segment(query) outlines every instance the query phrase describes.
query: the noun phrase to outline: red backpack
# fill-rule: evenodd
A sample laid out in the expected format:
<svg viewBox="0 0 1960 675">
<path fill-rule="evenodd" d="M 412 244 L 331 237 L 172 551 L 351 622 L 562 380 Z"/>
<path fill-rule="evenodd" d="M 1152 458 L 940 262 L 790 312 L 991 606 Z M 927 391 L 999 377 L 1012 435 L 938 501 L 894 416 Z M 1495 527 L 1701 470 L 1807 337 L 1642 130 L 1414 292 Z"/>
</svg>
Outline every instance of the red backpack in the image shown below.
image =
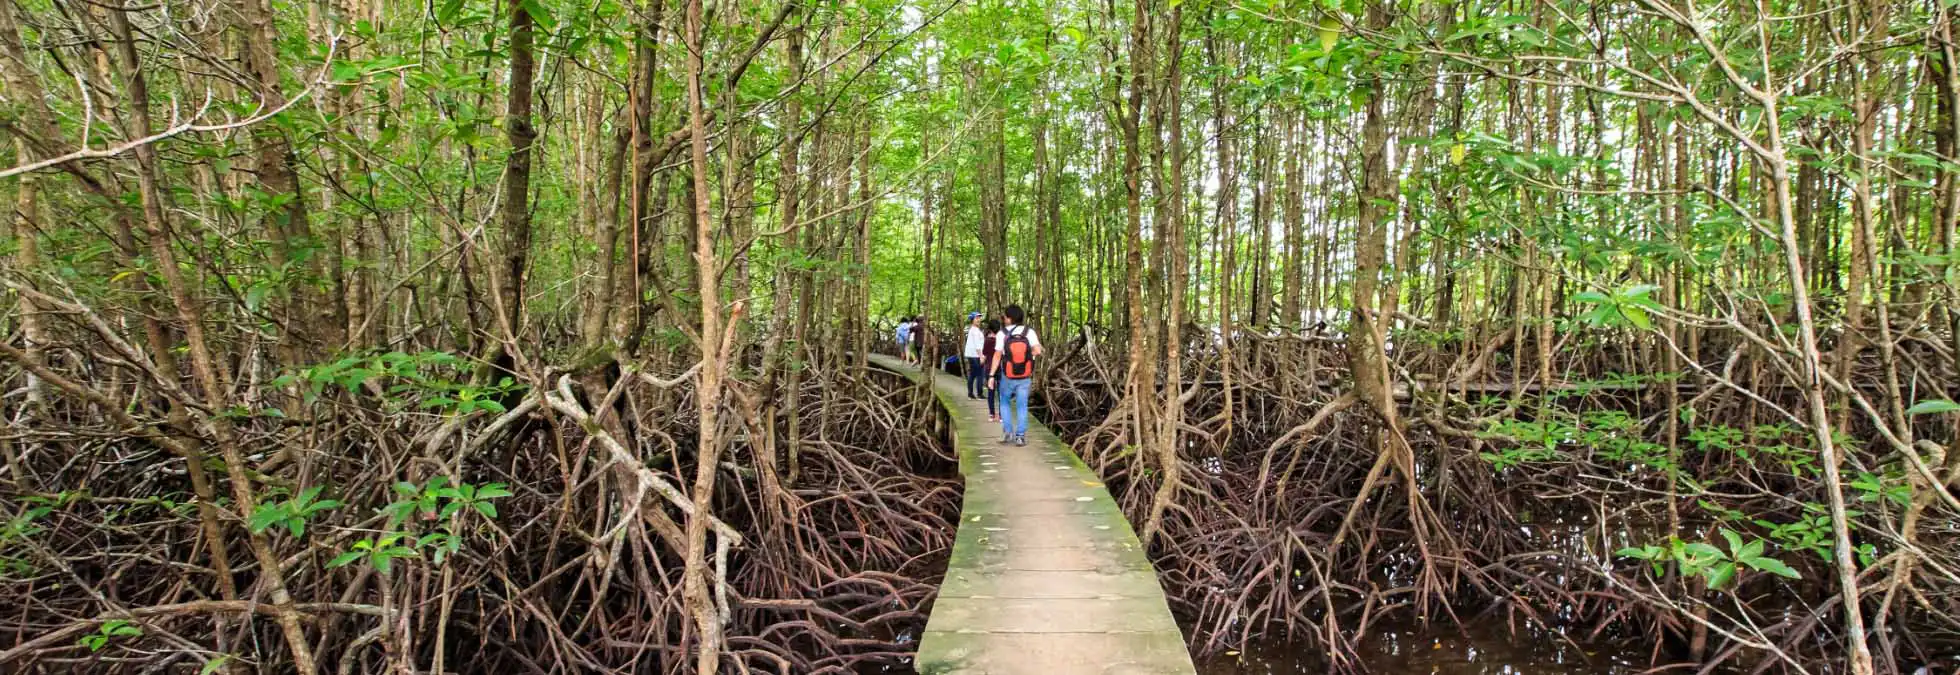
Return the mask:
<svg viewBox="0 0 1960 675">
<path fill-rule="evenodd" d="M 1031 344 L 1026 335 L 1026 327 L 1017 326 L 1007 330 L 1003 348 L 1003 369 L 1005 377 L 1011 379 L 1025 379 L 1031 377 L 1033 357 Z"/>
</svg>

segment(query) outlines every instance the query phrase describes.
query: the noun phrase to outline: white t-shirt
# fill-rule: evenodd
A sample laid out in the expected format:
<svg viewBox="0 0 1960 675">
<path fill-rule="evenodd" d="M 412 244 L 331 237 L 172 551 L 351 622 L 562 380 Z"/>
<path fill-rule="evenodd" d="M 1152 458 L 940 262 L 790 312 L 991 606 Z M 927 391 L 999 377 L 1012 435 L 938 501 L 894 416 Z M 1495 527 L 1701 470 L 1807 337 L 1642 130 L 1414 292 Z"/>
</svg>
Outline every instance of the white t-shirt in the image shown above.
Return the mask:
<svg viewBox="0 0 1960 675">
<path fill-rule="evenodd" d="M 1037 333 L 1030 328 L 1023 326 L 1013 326 L 1004 328 L 996 334 L 995 339 L 996 343 L 995 348 L 996 354 L 1004 359 L 1006 341 L 1010 332 L 1019 335 L 1024 333 L 1032 350 L 1038 350 L 1042 348 Z"/>
<path fill-rule="evenodd" d="M 967 358 L 981 358 L 983 350 L 983 342 L 985 337 L 983 329 L 977 326 L 969 325 L 965 337 L 963 349 L 963 356 Z"/>
</svg>

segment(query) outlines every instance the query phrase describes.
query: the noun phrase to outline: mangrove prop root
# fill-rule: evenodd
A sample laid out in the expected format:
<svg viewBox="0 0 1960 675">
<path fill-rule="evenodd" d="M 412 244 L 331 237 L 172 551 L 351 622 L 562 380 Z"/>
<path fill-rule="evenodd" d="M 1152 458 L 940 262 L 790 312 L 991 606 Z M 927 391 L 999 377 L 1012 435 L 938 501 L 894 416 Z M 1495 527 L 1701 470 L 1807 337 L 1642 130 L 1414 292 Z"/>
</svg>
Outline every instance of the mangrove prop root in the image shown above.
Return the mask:
<svg viewBox="0 0 1960 675">
<path fill-rule="evenodd" d="M 284 522 L 261 531 L 283 561 L 287 587 L 324 672 L 420 672 L 438 664 L 448 672 L 680 672 L 688 668 L 691 620 L 682 613 L 678 523 L 689 515 L 680 467 L 690 466 L 694 420 L 685 366 L 661 376 L 612 376 L 595 392 L 548 378 L 500 414 L 429 415 L 390 401 L 373 388 L 323 389 L 316 404 L 235 424 L 241 446 L 260 451 L 246 459 L 281 466 L 256 477 L 274 507 L 311 488 L 339 505 L 310 514 L 297 537 Z M 961 491 L 946 441 L 911 421 L 925 413 L 896 379 L 848 379 L 841 364 L 808 364 L 800 389 L 772 403 L 743 397 L 735 439 L 724 455 L 712 526 L 727 548 L 715 558 L 728 599 L 723 662 L 731 672 L 814 673 L 903 665 L 916 647 L 950 547 Z M 133 672 L 217 661 L 273 672 L 290 667 L 291 657 L 252 568 L 230 570 L 242 599 L 221 601 L 180 451 L 181 431 L 159 424 L 158 401 L 140 379 L 94 378 L 101 402 L 52 394 L 43 408 L 6 426 L 9 467 L 0 517 L 0 662 L 0 672 Z M 485 500 L 486 509 L 426 512 L 413 503 L 399 523 L 377 512 L 420 495 L 438 477 L 448 486 L 505 483 L 510 496 Z M 805 417 L 798 437 L 763 442 L 769 423 L 794 405 Z M 226 512 L 225 537 L 239 551 L 254 514 Z M 343 553 L 391 547 L 399 554 L 384 569 L 369 558 L 336 562 Z M 769 479 L 791 451 L 802 468 L 795 484 Z M 249 400 L 285 400 L 271 390 L 244 393 Z"/>
</svg>

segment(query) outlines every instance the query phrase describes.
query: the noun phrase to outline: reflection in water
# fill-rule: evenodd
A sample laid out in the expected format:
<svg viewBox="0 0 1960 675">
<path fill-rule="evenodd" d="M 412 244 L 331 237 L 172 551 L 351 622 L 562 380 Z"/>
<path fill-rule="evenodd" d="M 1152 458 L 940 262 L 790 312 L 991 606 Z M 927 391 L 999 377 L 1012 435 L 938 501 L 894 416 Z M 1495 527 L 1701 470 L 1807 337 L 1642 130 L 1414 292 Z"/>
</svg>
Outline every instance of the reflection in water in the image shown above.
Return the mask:
<svg viewBox="0 0 1960 675">
<path fill-rule="evenodd" d="M 1554 635 L 1522 632 L 1514 639 L 1499 621 L 1494 625 L 1480 624 L 1462 628 L 1399 626 L 1382 628 L 1367 637 L 1359 651 L 1368 672 L 1390 674 L 1471 675 L 1629 675 L 1647 670 L 1645 653 L 1631 648 L 1639 645 L 1574 646 Z M 1199 675 L 1290 675 L 1326 672 L 1324 659 L 1319 650 L 1296 649 L 1282 644 L 1254 646 L 1242 653 L 1214 655 L 1198 662 Z"/>
</svg>

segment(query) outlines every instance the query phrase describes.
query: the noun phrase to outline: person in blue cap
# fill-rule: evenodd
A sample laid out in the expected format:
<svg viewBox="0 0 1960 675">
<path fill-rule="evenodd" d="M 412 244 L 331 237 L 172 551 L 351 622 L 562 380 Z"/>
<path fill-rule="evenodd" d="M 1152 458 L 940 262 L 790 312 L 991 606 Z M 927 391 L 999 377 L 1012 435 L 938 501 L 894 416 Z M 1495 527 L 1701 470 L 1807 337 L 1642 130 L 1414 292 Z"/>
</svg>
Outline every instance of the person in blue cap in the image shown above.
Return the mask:
<svg viewBox="0 0 1960 675">
<path fill-rule="evenodd" d="M 974 311 L 967 315 L 968 322 L 962 351 L 967 389 L 968 399 L 981 399 L 987 394 L 985 370 L 982 358 L 982 349 L 985 339 L 985 334 L 981 323 L 983 316 L 982 312 Z"/>
</svg>

